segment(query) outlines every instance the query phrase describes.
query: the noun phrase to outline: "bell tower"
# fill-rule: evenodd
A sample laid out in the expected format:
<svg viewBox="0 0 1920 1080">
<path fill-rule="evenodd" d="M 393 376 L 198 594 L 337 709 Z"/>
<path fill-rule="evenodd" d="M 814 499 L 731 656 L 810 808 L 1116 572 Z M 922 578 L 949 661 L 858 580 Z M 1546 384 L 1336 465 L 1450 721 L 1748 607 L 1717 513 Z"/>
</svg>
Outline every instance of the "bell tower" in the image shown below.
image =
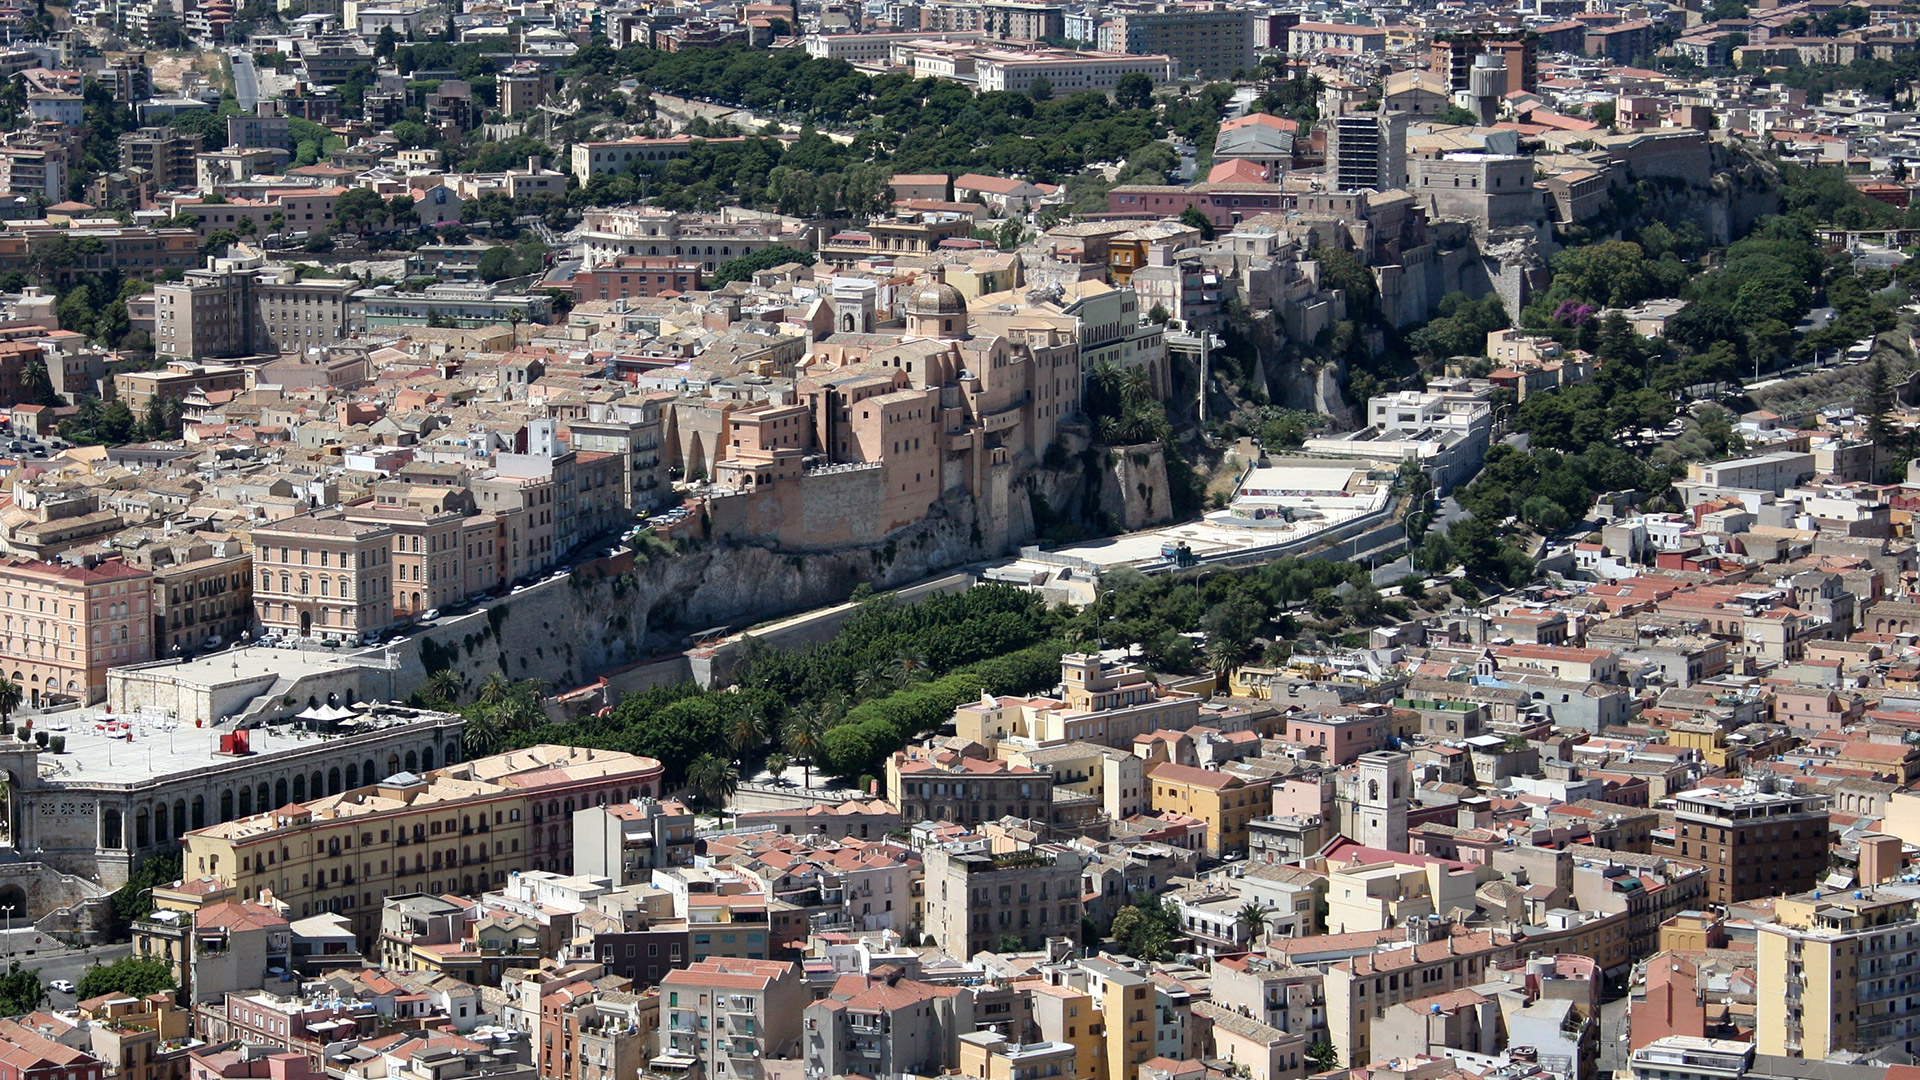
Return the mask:
<svg viewBox="0 0 1920 1080">
<path fill-rule="evenodd" d="M 1358 784 L 1354 821 L 1357 835 L 1352 838 L 1368 847 L 1404 852 L 1409 849 L 1407 817 L 1411 799 L 1411 779 L 1408 754 L 1392 751 L 1372 751 L 1357 758 Z"/>
</svg>

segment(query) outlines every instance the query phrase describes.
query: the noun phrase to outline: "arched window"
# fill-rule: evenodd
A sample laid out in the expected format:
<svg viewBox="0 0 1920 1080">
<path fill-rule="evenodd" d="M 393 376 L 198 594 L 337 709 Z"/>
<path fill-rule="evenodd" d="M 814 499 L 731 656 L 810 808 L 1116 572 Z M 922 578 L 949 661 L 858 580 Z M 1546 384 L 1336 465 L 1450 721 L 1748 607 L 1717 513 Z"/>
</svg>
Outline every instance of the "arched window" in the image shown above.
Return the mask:
<svg viewBox="0 0 1920 1080">
<path fill-rule="evenodd" d="M 206 815 L 206 804 L 203 796 L 197 795 L 193 798 L 191 805 L 191 828 L 199 829 L 207 826 Z"/>
<path fill-rule="evenodd" d="M 328 773 L 328 794 L 338 794 L 342 789 L 342 776 L 340 768 L 336 766 L 330 769 Z"/>
</svg>

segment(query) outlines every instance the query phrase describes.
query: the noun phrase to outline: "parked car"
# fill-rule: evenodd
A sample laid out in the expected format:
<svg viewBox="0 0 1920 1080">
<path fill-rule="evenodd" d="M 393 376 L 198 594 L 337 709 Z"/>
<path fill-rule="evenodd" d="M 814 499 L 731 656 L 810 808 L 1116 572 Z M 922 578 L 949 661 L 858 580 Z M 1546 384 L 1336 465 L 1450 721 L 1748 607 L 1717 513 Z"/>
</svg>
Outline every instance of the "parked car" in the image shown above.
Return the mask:
<svg viewBox="0 0 1920 1080">
<path fill-rule="evenodd" d="M 425 622 L 431 622 L 437 619 L 441 616 L 441 611 L 437 608 L 430 608 L 420 616 L 420 621 Z"/>
<path fill-rule="evenodd" d="M 72 981 L 64 979 L 57 979 L 51 981 L 48 985 L 51 990 L 61 993 L 70 995 L 76 993 L 76 986 Z"/>
</svg>

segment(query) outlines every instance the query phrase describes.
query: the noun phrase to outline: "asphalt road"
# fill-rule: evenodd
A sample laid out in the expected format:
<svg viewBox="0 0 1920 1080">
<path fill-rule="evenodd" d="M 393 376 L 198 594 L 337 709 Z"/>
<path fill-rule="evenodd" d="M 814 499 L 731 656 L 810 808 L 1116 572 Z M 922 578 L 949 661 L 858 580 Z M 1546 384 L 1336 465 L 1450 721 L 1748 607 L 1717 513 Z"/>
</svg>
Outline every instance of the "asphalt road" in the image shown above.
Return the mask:
<svg viewBox="0 0 1920 1080">
<path fill-rule="evenodd" d="M 1624 1076 L 1628 1066 L 1629 1045 L 1626 1039 L 1629 998 L 1623 995 L 1613 1000 L 1603 1002 L 1600 1012 L 1601 1025 L 1600 1038 L 1599 1067 L 1603 1070 L 1613 1070 L 1615 1076 Z"/>
<path fill-rule="evenodd" d="M 130 954 L 131 944 L 122 943 L 81 950 L 65 950 L 28 956 L 18 952 L 13 957 L 24 967 L 37 970 L 44 985 L 63 979 L 77 983 L 88 968 L 96 964 L 106 964 Z M 55 1008 L 70 1008 L 75 1000 L 73 996 L 49 989 L 49 1005 Z"/>
<path fill-rule="evenodd" d="M 232 54 L 232 68 L 234 79 L 236 100 L 243 114 L 250 115 L 254 113 L 258 99 L 258 79 L 250 53 L 243 51 Z"/>
<path fill-rule="evenodd" d="M 1376 586 L 1390 585 L 1398 582 L 1413 572 L 1403 547 L 1400 555 L 1391 562 L 1382 564 L 1373 568 L 1371 579 Z M 1450 496 L 1442 500 L 1440 509 L 1428 529 L 1428 533 L 1443 532 L 1456 520 L 1469 514 Z"/>
</svg>

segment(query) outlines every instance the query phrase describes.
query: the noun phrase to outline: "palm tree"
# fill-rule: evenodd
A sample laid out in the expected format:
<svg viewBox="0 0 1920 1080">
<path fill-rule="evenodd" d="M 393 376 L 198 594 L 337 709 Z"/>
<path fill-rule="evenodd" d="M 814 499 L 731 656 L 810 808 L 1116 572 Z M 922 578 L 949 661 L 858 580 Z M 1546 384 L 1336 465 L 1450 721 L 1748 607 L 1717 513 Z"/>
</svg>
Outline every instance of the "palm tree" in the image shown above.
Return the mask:
<svg viewBox="0 0 1920 1080">
<path fill-rule="evenodd" d="M 893 684 L 891 665 L 876 661 L 856 672 L 853 682 L 856 693 L 863 698 L 875 696 L 891 688 Z"/>
<path fill-rule="evenodd" d="M 783 776 L 790 763 L 787 755 L 779 752 L 768 753 L 764 761 L 764 766 L 767 772 L 776 779 Z"/>
<path fill-rule="evenodd" d="M 730 761 L 716 755 L 710 753 L 702 755 L 689 766 L 687 776 L 687 787 L 700 802 L 722 809 L 737 789 L 739 780 L 738 772 Z"/>
<path fill-rule="evenodd" d="M 18 708 L 24 700 L 24 689 L 16 682 L 10 678 L 0 677 L 0 723 L 10 722 L 11 712 Z"/>
<path fill-rule="evenodd" d="M 543 683 L 535 679 L 527 679 L 511 684 L 497 703 L 489 708 L 503 735 L 524 733 L 547 721 L 548 717 L 540 702 Z"/>
<path fill-rule="evenodd" d="M 463 685 L 463 680 L 458 673 L 450 668 L 443 668 L 430 675 L 419 691 L 423 699 L 441 706 L 450 706 L 456 704 Z"/>
<path fill-rule="evenodd" d="M 811 788 L 811 767 L 823 747 L 827 728 L 824 717 L 817 714 L 804 714 L 796 716 L 789 721 L 783 733 L 783 743 L 787 752 L 801 761 L 805 767 L 805 783 Z"/>
<path fill-rule="evenodd" d="M 1255 901 L 1248 901 L 1237 910 L 1235 916 L 1236 927 L 1245 935 L 1249 947 L 1255 944 L 1267 928 L 1269 916 L 1268 910 Z"/>
<path fill-rule="evenodd" d="M 905 686 L 921 680 L 928 674 L 927 661 L 923 653 L 910 647 L 903 650 L 894 660 L 890 668 L 891 678 L 897 686 Z"/>
<path fill-rule="evenodd" d="M 490 672 L 482 684 L 476 700 L 480 703 L 487 705 L 498 705 L 506 701 L 512 689 L 512 685 L 504 676 L 497 672 Z"/>
<path fill-rule="evenodd" d="M 728 744 L 736 755 L 743 756 L 761 747 L 766 741 L 760 710 L 750 706 L 743 706 L 736 709 L 728 730 Z"/>
<path fill-rule="evenodd" d="M 485 756 L 495 752 L 501 744 L 503 733 L 492 709 L 476 709 L 467 719 L 462 731 L 462 745 L 465 756 L 470 759 Z"/>
</svg>

